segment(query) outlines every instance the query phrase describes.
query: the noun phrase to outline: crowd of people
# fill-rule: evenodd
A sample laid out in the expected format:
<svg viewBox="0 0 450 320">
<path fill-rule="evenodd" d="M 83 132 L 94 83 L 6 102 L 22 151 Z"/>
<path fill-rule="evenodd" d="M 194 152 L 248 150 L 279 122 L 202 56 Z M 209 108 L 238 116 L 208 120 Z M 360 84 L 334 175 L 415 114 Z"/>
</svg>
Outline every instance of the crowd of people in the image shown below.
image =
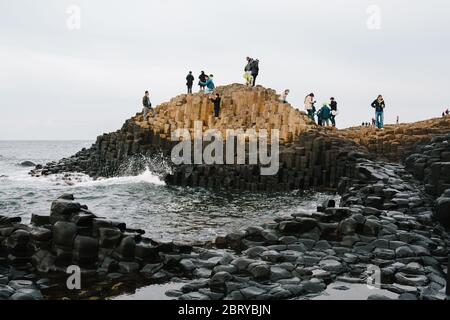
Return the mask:
<svg viewBox="0 0 450 320">
<path fill-rule="evenodd" d="M 330 98 L 329 102 L 324 102 L 321 108 L 317 109 L 315 105 L 317 103 L 314 93 L 311 93 L 305 97 L 304 106 L 305 109 L 309 118 L 320 126 L 331 126 L 336 127 L 336 118 L 338 114 L 337 102 L 335 98 L 333 97 Z M 317 121 L 315 120 L 317 115 Z"/>
<path fill-rule="evenodd" d="M 315 106 L 317 102 L 313 92 L 305 97 L 304 103 L 304 107 L 309 118 L 320 126 L 336 126 L 336 118 L 339 114 L 337 100 L 332 96 L 328 102 L 324 102 L 318 110 Z M 198 80 L 199 91 L 205 94 L 210 95 L 209 99 L 214 106 L 214 115 L 217 119 L 220 115 L 221 98 L 219 94 L 214 92 L 215 89 L 214 76 L 201 71 Z M 256 80 L 259 74 L 259 60 L 247 56 L 244 71 L 245 84 L 250 87 L 256 86 Z M 384 129 L 384 112 L 386 105 L 383 96 L 379 95 L 371 105 L 375 112 L 375 116 L 372 120 L 372 125 L 380 129 Z M 150 99 L 150 93 L 146 91 L 142 101 L 143 107 L 143 113 L 144 121 L 147 121 L 149 115 L 155 116 Z M 193 94 L 193 89 L 195 78 L 191 70 L 186 77 L 187 94 Z M 281 103 L 288 103 L 287 98 L 290 93 L 290 89 L 286 89 L 280 96 Z M 449 115 L 449 109 L 443 112 L 442 116 Z M 363 122 L 362 126 L 369 126 L 369 123 Z M 399 119 L 397 116 L 397 123 L 399 123 Z"/>
</svg>

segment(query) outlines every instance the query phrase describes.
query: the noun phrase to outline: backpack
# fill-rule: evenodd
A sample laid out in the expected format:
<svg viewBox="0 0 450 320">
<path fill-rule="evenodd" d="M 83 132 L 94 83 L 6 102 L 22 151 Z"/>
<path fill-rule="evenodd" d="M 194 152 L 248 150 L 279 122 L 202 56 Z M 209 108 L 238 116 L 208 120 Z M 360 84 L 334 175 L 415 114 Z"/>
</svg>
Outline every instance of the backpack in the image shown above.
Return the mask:
<svg viewBox="0 0 450 320">
<path fill-rule="evenodd" d="M 259 72 L 259 60 L 253 60 L 251 70 L 253 74 L 254 74 Z"/>
</svg>

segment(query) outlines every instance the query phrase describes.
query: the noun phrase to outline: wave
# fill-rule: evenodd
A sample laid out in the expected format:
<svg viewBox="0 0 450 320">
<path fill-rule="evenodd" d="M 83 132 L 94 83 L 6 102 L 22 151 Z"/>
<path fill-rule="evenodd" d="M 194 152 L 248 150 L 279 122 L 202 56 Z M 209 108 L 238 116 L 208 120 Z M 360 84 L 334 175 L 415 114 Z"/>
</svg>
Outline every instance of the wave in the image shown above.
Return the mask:
<svg viewBox="0 0 450 320">
<path fill-rule="evenodd" d="M 123 176 L 108 178 L 100 178 L 96 180 L 90 179 L 90 181 L 86 181 L 79 184 L 76 186 L 86 186 L 109 185 L 121 185 L 126 184 L 145 183 L 157 185 L 165 185 L 165 182 L 158 176 L 154 174 L 151 170 L 147 168 L 144 172 L 138 175 L 134 176 Z"/>
<path fill-rule="evenodd" d="M 9 181 L 19 183 L 25 186 L 30 184 L 45 186 L 45 185 L 58 186 L 86 187 L 93 186 L 121 185 L 141 183 L 146 183 L 156 185 L 166 185 L 162 178 L 155 174 L 148 168 L 138 175 L 127 175 L 109 178 L 102 178 L 94 179 L 87 175 L 82 173 L 64 173 L 49 175 L 48 176 L 34 177 L 29 175 L 27 170 L 23 170 L 17 171 L 12 174 L 0 176 L 0 181 Z"/>
</svg>

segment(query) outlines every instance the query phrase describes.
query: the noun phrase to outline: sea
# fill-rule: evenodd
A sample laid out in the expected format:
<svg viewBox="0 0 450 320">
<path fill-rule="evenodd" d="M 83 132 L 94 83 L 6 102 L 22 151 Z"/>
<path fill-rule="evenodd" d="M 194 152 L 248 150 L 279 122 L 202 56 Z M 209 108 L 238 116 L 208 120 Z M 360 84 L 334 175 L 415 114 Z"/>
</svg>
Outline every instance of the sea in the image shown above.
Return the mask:
<svg viewBox="0 0 450 320">
<path fill-rule="evenodd" d="M 64 174 L 52 175 L 44 177 L 33 177 L 28 173 L 34 167 L 25 167 L 20 164 L 25 161 L 30 161 L 36 164 L 43 164 L 73 155 L 81 149 L 90 147 L 94 141 L 0 141 L 0 216 L 21 216 L 23 223 L 29 223 L 32 214 L 50 214 L 51 202 L 64 193 L 72 193 L 77 201 L 88 206 L 97 216 L 126 222 L 128 227 L 146 230 L 146 236 L 158 241 L 209 241 L 220 235 L 225 235 L 230 232 L 272 221 L 277 217 L 289 216 L 297 212 L 313 212 L 320 203 L 329 198 L 337 199 L 336 195 L 316 192 L 305 193 L 298 191 L 279 193 L 258 193 L 214 191 L 199 189 L 169 186 L 147 166 L 132 176 L 126 172 L 115 177 L 95 180 L 85 174 L 77 174 L 76 179 L 67 179 Z"/>
</svg>

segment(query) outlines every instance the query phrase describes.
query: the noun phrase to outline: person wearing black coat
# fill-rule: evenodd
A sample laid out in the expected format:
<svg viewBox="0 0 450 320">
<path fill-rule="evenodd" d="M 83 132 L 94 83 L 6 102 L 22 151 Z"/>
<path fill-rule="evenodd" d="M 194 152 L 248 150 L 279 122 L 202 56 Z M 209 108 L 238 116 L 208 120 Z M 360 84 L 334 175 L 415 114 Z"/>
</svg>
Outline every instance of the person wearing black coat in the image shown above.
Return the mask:
<svg viewBox="0 0 450 320">
<path fill-rule="evenodd" d="M 215 118 L 218 118 L 220 114 L 221 96 L 217 93 L 215 96 L 215 98 L 210 98 L 210 101 L 213 102 L 214 106 L 214 114 Z"/>
<path fill-rule="evenodd" d="M 192 76 L 192 71 L 189 71 L 189 73 L 186 78 L 187 84 L 186 82 L 187 88 L 187 92 L 188 94 L 192 94 L 192 90 L 193 84 L 195 79 L 193 75 Z"/>
<path fill-rule="evenodd" d="M 253 59 L 251 63 L 251 69 L 250 71 L 253 78 L 253 81 L 252 86 L 254 87 L 256 84 L 256 79 L 259 73 L 259 60 L 257 59 Z"/>
<path fill-rule="evenodd" d="M 204 91 L 205 87 L 204 83 L 206 83 L 206 78 L 207 76 L 204 71 L 201 71 L 201 73 L 199 77 L 198 77 L 199 79 L 199 83 L 198 83 L 200 87 L 200 91 Z"/>
<path fill-rule="evenodd" d="M 331 97 L 330 100 L 331 118 L 330 116 L 331 122 L 334 128 L 336 125 L 336 120 L 337 110 L 337 103 L 334 97 Z"/>
</svg>

